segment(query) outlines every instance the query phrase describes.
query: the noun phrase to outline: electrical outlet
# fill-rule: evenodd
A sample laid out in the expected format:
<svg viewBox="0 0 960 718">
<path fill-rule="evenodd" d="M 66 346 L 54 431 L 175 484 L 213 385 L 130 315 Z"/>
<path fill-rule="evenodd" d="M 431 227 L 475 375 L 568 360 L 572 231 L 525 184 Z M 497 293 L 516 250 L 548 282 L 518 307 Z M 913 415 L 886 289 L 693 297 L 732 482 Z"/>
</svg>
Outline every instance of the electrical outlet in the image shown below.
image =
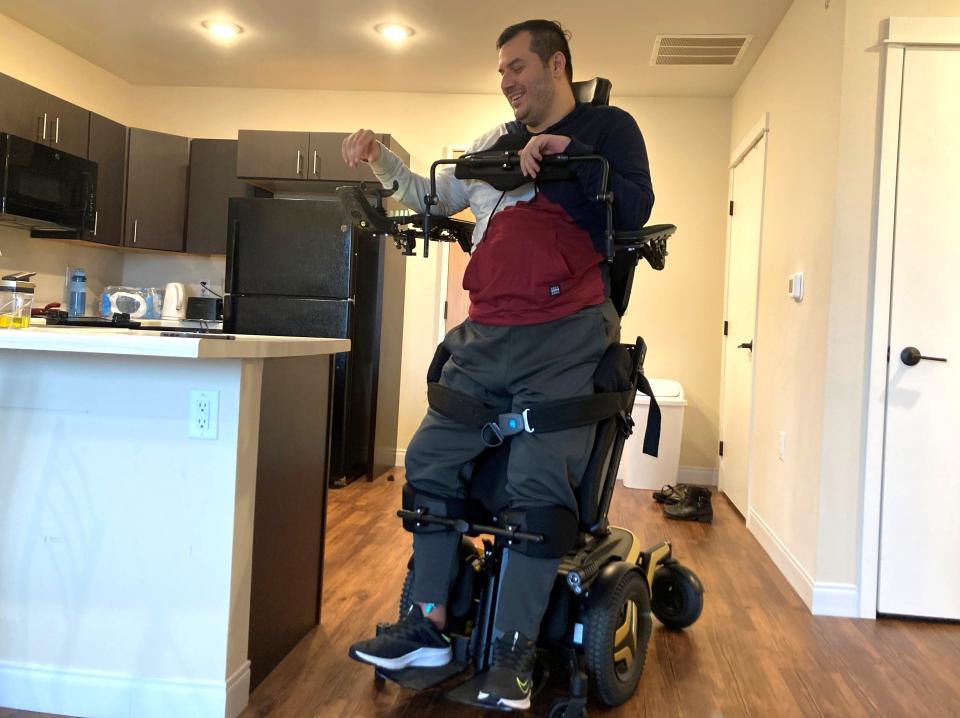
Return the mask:
<svg viewBox="0 0 960 718">
<path fill-rule="evenodd" d="M 780 431 L 779 434 L 778 453 L 780 461 L 785 461 L 785 449 L 786 439 L 784 431 Z"/>
<path fill-rule="evenodd" d="M 216 439 L 218 435 L 218 409 L 219 391 L 208 391 L 190 390 L 189 406 L 188 437 L 202 439 Z"/>
</svg>

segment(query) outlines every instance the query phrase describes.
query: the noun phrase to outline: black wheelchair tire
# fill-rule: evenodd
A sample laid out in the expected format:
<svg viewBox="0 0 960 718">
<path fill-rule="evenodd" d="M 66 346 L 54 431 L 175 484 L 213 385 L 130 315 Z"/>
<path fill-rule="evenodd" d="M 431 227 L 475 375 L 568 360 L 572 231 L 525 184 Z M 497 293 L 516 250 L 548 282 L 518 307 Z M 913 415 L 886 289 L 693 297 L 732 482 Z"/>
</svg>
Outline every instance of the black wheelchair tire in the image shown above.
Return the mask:
<svg viewBox="0 0 960 718">
<path fill-rule="evenodd" d="M 412 603 L 412 597 L 414 581 L 414 572 L 413 568 L 409 568 L 406 574 L 402 589 L 398 607 L 398 618 L 403 619 L 407 614 Z"/>
<path fill-rule="evenodd" d="M 584 651 L 587 671 L 593 695 L 607 706 L 621 705 L 631 698 L 642 675 L 651 631 L 649 589 L 643 576 L 634 570 L 629 570 L 619 578 L 613 590 L 607 592 L 602 599 L 588 609 L 584 617 Z M 629 617 L 628 611 L 635 611 L 636 626 L 633 656 L 629 662 L 615 661 L 614 657 L 616 632 Z M 629 603 L 633 603 L 633 609 L 627 607 Z"/>
<path fill-rule="evenodd" d="M 665 627 L 676 630 L 684 629 L 693 624 L 699 617 L 703 608 L 703 589 L 698 577 L 690 569 L 678 564 L 668 566 L 661 566 L 655 571 L 651 589 L 651 606 L 654 615 Z"/>
</svg>

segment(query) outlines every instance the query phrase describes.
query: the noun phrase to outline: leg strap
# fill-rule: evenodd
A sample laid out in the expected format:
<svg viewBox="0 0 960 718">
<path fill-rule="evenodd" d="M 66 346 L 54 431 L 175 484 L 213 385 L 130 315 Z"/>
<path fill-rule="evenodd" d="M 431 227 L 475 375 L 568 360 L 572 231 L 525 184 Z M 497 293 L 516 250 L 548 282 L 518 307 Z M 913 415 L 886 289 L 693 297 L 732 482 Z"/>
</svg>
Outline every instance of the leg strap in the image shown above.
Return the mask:
<svg viewBox="0 0 960 718">
<path fill-rule="evenodd" d="M 521 509 L 509 509 L 499 513 L 499 526 L 504 529 L 515 525 L 519 531 L 543 535 L 547 539 L 541 544 L 515 539 L 509 544 L 511 549 L 535 558 L 558 558 L 564 556 L 576 545 L 579 535 L 579 524 L 577 516 L 566 507 L 555 506 Z"/>
<path fill-rule="evenodd" d="M 402 506 L 404 510 L 411 511 L 424 510 L 433 516 L 454 519 L 463 519 L 468 518 L 470 511 L 470 500 L 461 498 L 448 498 L 416 490 L 408 481 L 404 486 L 402 492 Z M 450 527 L 438 524 L 428 523 L 419 523 L 415 520 L 403 518 L 403 526 L 408 531 L 418 533 L 438 533 L 452 531 Z"/>
</svg>

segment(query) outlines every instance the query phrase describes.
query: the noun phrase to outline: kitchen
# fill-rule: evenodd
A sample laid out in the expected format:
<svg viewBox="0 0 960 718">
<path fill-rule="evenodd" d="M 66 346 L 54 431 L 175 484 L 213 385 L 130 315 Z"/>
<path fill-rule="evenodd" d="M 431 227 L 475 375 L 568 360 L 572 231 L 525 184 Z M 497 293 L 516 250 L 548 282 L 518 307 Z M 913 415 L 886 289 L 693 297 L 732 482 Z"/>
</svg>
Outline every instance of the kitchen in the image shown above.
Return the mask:
<svg viewBox="0 0 960 718">
<path fill-rule="evenodd" d="M 756 373 L 752 407 L 753 464 L 748 509 L 725 508 L 726 525 L 742 530 L 744 552 L 775 577 L 771 593 L 789 606 L 789 617 L 754 606 L 757 625 L 825 615 L 877 617 L 865 576 L 864 447 L 867 443 L 865 367 L 869 361 L 875 172 L 881 76 L 878 31 L 891 15 L 956 18 L 953 0 L 737 1 L 725 10 L 699 0 L 654 18 L 647 7 L 604 6 L 611 17 L 630 16 L 616 28 L 589 9 L 531 5 L 530 15 L 557 16 L 574 30 L 577 78 L 614 77 L 612 102 L 635 117 L 648 143 L 657 201 L 651 221 L 677 223 L 668 272 L 644 272 L 623 322 L 623 336 L 643 335 L 650 346 L 648 374 L 681 382 L 687 399 L 677 480 L 723 488 L 717 446 L 724 437 L 722 377 L 731 163 L 766 112 L 766 199 L 756 307 Z M 153 161 L 128 163 L 131 146 L 124 143 L 112 196 L 120 196 L 111 244 L 83 239 L 41 238 L 0 223 L 0 276 L 33 271 L 34 307 L 64 302 L 68 267 L 85 270 L 89 314 L 108 286 L 156 290 L 182 283 L 186 297 L 229 295 L 227 231 L 190 231 L 194 189 L 217 190 L 252 200 L 265 191 L 298 196 L 301 186 L 263 187 L 231 177 L 191 181 L 193 150 L 238 151 L 245 131 L 307 134 L 307 144 L 281 156 L 284 172 L 312 172 L 311 134 L 336 136 L 370 126 L 406 150 L 414 170 L 425 173 L 434 159 L 450 156 L 509 114 L 496 86 L 494 39 L 471 29 L 517 21 L 514 12 L 477 5 L 454 10 L 412 3 L 402 13 L 369 6 L 346 19 L 332 0 L 267 7 L 245 1 L 228 20 L 244 27 L 234 39 L 216 39 L 202 26 L 207 10 L 186 0 L 122 10 L 106 0 L 84 0 L 64 8 L 36 9 L 15 0 L 0 2 L 0 74 L 88 113 L 87 154 L 96 117 L 132 135 L 178 137 L 180 165 L 160 182 Z M 33 331 L 8 333 L 3 358 L 17 353 L 43 360 L 5 362 L 2 385 L 42 386 L 44 373 L 77 374 L 92 387 L 118 380 L 104 407 L 137 428 L 118 437 L 128 446 L 156 429 L 175 451 L 152 475 L 183 476 L 201 451 L 187 433 L 189 391 L 217 388 L 221 428 L 247 425 L 246 441 L 219 448 L 229 457 L 210 494 L 216 527 L 245 527 L 217 549 L 218 566 L 255 551 L 245 510 L 253 479 L 241 468 L 253 440 L 282 445 L 263 420 L 271 402 L 289 397 L 268 361 L 301 363 L 303 351 L 328 368 L 303 375 L 325 377 L 344 347 L 205 338 L 155 337 L 97 352 L 97 336 L 78 329 L 69 352 L 51 352 Z M 403 272 L 399 313 L 378 325 L 395 349 L 381 351 L 377 369 L 396 371 L 390 440 L 373 444 L 374 466 L 403 467 L 405 449 L 427 407 L 423 376 L 443 331 L 449 253 L 404 258 L 388 244 L 379 260 Z M 255 594 L 248 574 L 237 583 L 220 572 L 204 585 L 225 634 L 205 637 L 209 662 L 174 688 L 187 690 L 190 679 L 213 696 L 209 715 L 238 714 L 247 698 L 242 677 L 242 641 L 255 639 L 237 618 Z M 291 655 L 295 666 L 320 645 L 332 714 L 380 709 L 364 681 L 330 656 L 326 633 L 357 626 L 342 617 L 346 606 L 369 606 L 392 619 L 393 593 L 366 586 L 349 595 L 327 584 L 326 619 Z M 726 33 L 752 36 L 737 66 L 723 68 L 650 67 L 654 36 L 685 30 L 692 35 Z M 101 441 L 70 411 L 70 382 L 57 380 L 34 401 L 19 394 L 10 409 L 43 414 L 48 438 L 72 431 L 84 457 Z M 378 472 L 375 482 L 343 482 L 385 497 L 381 519 L 364 518 L 365 503 L 330 491 L 340 521 L 387 532 L 395 484 Z M 131 202 L 151 201 L 173 187 L 176 228 L 153 249 L 139 248 L 151 235 L 130 213 Z M 291 694 L 322 716 L 301 672 L 252 694 L 250 716 Z M 27 435 L 33 471 L 70 463 L 61 446 Z M 386 19 L 404 20 L 418 30 L 409 45 L 387 44 L 372 28 Z M 123 391 L 156 403 L 156 427 L 140 424 L 121 398 Z M 700 712 L 742 710 L 718 692 L 691 698 Z M 687 536 L 674 529 L 686 554 L 716 550 L 707 533 Z M 50 529 L 44 549 L 57 566 L 78 566 Z M 393 551 L 389 564 L 371 557 L 379 581 L 390 582 L 407 557 Z M 787 295 L 785 279 L 806 269 L 806 293 L 801 303 Z M 0 634 L 18 623 L 17 609 L 0 603 Z M 664 680 L 663 695 L 677 686 L 649 663 L 647 681 Z M 0 675 L 24 677 L 9 671 L 21 656 L 0 656 Z M 125 464 L 103 450 L 102 464 L 117 475 Z M 842 624 L 849 633 L 870 633 L 865 652 L 877 647 L 871 629 Z M 312 385 L 309 397 L 326 405 L 328 386 Z M 336 535 L 334 563 L 340 567 L 347 537 Z M 202 488 L 185 481 L 179 490 L 196 501 Z M 663 639 L 656 649 L 675 658 L 678 645 Z M 723 673 L 722 684 L 739 684 L 740 668 Z M 157 454 L 138 448 L 137 461 L 148 466 Z M 685 664 L 706 686 L 719 681 Z M 171 385 L 183 400 L 167 401 L 162 387 Z M 138 171 L 145 185 L 124 197 Z M 202 534 L 202 516 L 192 511 L 196 538 Z M 222 600 L 239 586 L 248 599 Z M 193 381 L 194 371 L 210 377 L 209 387 Z M 173 541 L 183 556 L 196 544 Z M 657 705 L 667 714 L 682 710 L 670 702 Z M 684 646 L 706 646 L 703 632 Z M 216 221 L 226 223 L 229 205 L 222 205 Z M 34 686 L 56 676 L 33 673 Z M 54 110 L 43 126 L 57 132 Z M 77 508 L 69 502 L 51 506 L 59 512 Z M 471 63 L 435 61 L 464 55 Z M 825 636 L 836 624 L 815 624 Z M 42 466 L 37 451 L 56 459 Z M 426 715 L 443 708 L 424 703 Z M 30 137 L 41 128 L 33 116 Z"/>
</svg>

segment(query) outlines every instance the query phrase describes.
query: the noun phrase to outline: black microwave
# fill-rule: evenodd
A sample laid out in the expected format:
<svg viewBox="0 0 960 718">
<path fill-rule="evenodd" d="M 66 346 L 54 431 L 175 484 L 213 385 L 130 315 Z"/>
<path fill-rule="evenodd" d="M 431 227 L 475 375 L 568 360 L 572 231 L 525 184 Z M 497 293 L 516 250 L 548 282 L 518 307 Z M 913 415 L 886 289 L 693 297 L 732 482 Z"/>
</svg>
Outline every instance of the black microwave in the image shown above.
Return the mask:
<svg viewBox="0 0 960 718">
<path fill-rule="evenodd" d="M 79 232 L 94 230 L 97 180 L 97 163 L 8 133 L 0 133 L 0 223 L 35 229 L 68 230 Z"/>
</svg>

